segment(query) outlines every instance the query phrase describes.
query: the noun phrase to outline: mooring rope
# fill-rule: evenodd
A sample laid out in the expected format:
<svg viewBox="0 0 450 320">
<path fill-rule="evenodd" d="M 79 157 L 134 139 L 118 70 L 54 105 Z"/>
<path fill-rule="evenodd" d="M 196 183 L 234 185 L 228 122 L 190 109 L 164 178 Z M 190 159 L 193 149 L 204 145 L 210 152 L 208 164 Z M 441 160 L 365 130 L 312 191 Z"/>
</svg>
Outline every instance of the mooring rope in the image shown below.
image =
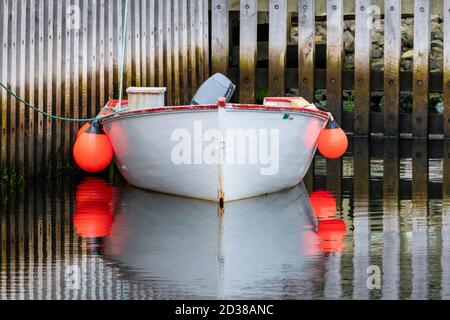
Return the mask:
<svg viewBox="0 0 450 320">
<path fill-rule="evenodd" d="M 128 0 L 126 0 L 125 7 L 125 12 L 123 29 L 122 44 L 122 53 L 120 65 L 120 87 L 119 89 L 120 93 L 118 106 L 117 111 L 111 113 L 106 115 L 101 116 L 99 115 L 93 118 L 71 118 L 54 115 L 32 105 L 17 94 L 13 91 L 6 85 L 0 81 L 0 86 L 10 95 L 26 106 L 35 111 L 45 116 L 53 119 L 62 121 L 83 123 L 84 122 L 97 122 L 102 119 L 113 116 L 121 111 L 121 108 L 123 96 L 123 89 L 124 67 L 125 45 L 127 25 L 128 5 Z"/>
<path fill-rule="evenodd" d="M 120 110 L 121 108 L 123 96 L 123 91 L 124 71 L 124 63 L 125 59 L 126 43 L 127 23 L 128 13 L 128 0 L 126 0 L 125 5 L 125 13 L 123 25 L 123 32 L 121 41 L 122 41 L 121 61 L 120 64 L 120 80 L 119 97 L 119 101 L 117 107 L 119 108 L 116 110 Z"/>
</svg>

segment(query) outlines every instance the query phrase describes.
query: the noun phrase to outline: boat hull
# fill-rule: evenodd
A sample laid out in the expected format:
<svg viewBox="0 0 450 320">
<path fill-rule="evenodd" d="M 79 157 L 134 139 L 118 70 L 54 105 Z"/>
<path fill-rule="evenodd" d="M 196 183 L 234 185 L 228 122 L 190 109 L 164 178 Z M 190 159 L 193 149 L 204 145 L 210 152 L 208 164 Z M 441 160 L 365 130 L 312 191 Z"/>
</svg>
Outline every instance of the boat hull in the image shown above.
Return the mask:
<svg viewBox="0 0 450 320">
<path fill-rule="evenodd" d="M 209 106 L 186 107 L 129 111 L 103 120 L 104 127 L 113 145 L 116 164 L 124 177 L 131 185 L 141 188 L 171 194 L 212 201 L 233 201 L 275 192 L 295 186 L 301 182 L 307 172 L 315 153 L 317 140 L 328 120 L 328 114 L 281 108 L 264 108 L 260 106 L 246 106 L 230 105 L 225 107 Z"/>
</svg>

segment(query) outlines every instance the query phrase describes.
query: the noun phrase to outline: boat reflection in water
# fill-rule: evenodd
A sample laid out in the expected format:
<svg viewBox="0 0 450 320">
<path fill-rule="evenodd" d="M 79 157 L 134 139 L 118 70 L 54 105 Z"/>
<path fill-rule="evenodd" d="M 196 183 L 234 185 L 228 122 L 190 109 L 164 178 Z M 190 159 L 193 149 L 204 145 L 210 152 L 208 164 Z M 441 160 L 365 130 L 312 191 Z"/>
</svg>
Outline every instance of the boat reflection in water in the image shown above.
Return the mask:
<svg viewBox="0 0 450 320">
<path fill-rule="evenodd" d="M 122 189 L 117 202 L 117 213 L 111 234 L 105 241 L 104 254 L 134 276 L 144 279 L 157 279 L 158 283 L 167 285 L 163 290 L 172 289 L 183 292 L 188 296 L 225 297 L 259 295 L 265 290 L 278 293 L 282 297 L 290 281 L 301 282 L 300 274 L 307 274 L 307 286 L 311 275 L 306 272 L 309 256 L 318 253 L 304 244 L 309 244 L 319 249 L 320 243 L 314 236 L 317 223 L 311 206 L 306 188 L 302 185 L 293 189 L 270 195 L 229 203 L 222 209 L 215 203 L 148 192 L 130 187 Z"/>
</svg>

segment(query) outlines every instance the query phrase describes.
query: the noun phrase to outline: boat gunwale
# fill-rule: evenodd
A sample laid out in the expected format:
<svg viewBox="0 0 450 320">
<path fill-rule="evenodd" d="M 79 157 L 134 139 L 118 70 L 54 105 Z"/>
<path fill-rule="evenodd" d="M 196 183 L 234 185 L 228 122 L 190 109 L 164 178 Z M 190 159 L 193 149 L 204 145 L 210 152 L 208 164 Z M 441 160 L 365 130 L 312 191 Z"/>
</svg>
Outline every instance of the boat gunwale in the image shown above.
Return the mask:
<svg viewBox="0 0 450 320">
<path fill-rule="evenodd" d="M 147 115 L 155 115 L 175 113 L 183 113 L 196 111 L 199 112 L 215 111 L 224 108 L 216 104 L 212 105 L 192 105 L 168 107 L 139 109 L 133 110 L 127 109 L 100 120 L 103 123 L 111 122 L 117 120 L 121 120 L 126 118 Z M 300 109 L 289 107 L 267 106 L 256 104 L 232 104 L 234 103 L 225 105 L 226 111 L 263 112 L 274 113 L 297 114 L 306 115 L 321 118 L 326 121 L 331 120 L 331 115 L 326 112 L 318 110 L 313 110 L 304 108 Z M 108 102 L 107 107 L 114 105 L 113 102 Z M 123 103 L 122 105 L 128 105 Z"/>
</svg>

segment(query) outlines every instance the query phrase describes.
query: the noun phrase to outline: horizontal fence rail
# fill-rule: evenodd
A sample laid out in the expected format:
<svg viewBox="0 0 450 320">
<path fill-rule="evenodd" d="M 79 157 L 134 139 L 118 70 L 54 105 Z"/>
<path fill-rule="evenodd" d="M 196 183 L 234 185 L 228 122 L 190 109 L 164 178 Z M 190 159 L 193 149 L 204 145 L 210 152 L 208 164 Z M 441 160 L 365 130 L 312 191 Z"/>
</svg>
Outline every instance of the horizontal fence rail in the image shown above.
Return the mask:
<svg viewBox="0 0 450 320">
<path fill-rule="evenodd" d="M 95 116 L 108 99 L 119 98 L 119 67 L 125 0 L 0 0 L 0 79 L 27 101 L 47 112 L 66 117 L 82 118 Z M 209 75 L 209 28 L 207 0 L 134 0 L 129 2 L 125 65 L 125 89 L 130 86 L 167 86 L 167 104 L 183 104 L 188 102 L 199 85 Z M 45 175 L 53 174 L 67 165 L 78 124 L 54 121 L 28 109 L 2 91 L 0 95 L 0 133 L 0 170 L 4 181 L 5 177 Z"/>
<path fill-rule="evenodd" d="M 222 70 L 246 92 L 240 92 L 240 99 L 246 102 L 254 102 L 262 98 L 257 92 L 265 88 L 265 95 L 286 94 L 292 89 L 313 103 L 315 90 L 322 89 L 326 90 L 328 109 L 347 131 L 359 136 L 367 136 L 373 133 L 383 134 L 389 137 L 397 137 L 401 134 L 409 134 L 414 137 L 426 138 L 431 134 L 450 139 L 450 70 L 448 66 L 450 59 L 450 32 L 448 27 L 450 18 L 450 1 L 354 0 L 335 0 L 325 1 L 301 0 L 261 1 L 213 0 L 211 5 L 212 43 L 212 70 Z M 431 40 L 431 16 L 439 16 L 443 21 L 443 72 L 430 72 L 430 62 L 431 48 L 435 45 Z M 413 71 L 401 71 L 402 51 L 402 20 L 405 16 L 414 17 L 414 43 L 412 59 Z M 344 23 L 347 19 L 354 20 L 354 69 L 344 69 Z M 382 28 L 384 35 L 383 70 L 371 69 L 373 28 Z M 429 112 L 429 93 L 442 93 L 444 112 L 436 114 Z M 284 40 L 293 20 L 298 21 L 298 45 Z M 409 92 L 412 98 L 412 113 L 403 113 L 400 108 L 401 94 Z M 371 98 L 374 92 L 380 92 L 385 99 L 382 111 L 371 110 Z M 344 110 L 343 90 L 354 91 L 354 110 L 350 112 Z M 316 39 L 316 22 L 326 20 L 326 41 Z M 220 52 L 220 57 L 224 56 L 223 50 L 228 50 L 230 59 L 216 59 L 216 52 Z M 254 15 L 258 16 L 258 26 L 254 21 Z M 268 38 L 262 35 L 261 30 L 269 34 Z M 234 34 L 239 31 L 239 38 Z"/>
</svg>

